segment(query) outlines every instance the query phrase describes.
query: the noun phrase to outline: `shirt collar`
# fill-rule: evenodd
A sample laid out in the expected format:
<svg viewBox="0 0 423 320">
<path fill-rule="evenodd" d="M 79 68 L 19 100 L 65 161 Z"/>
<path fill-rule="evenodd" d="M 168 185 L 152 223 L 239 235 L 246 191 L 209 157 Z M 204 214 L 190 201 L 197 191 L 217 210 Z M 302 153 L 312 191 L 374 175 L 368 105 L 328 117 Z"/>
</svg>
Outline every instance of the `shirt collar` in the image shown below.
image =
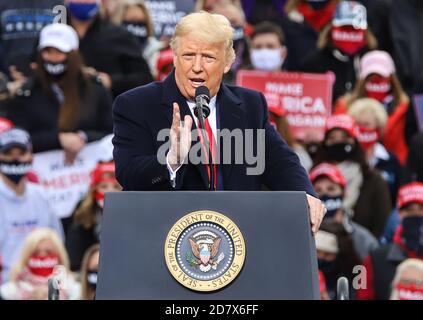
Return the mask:
<svg viewBox="0 0 423 320">
<path fill-rule="evenodd" d="M 215 110 L 216 106 L 217 95 L 216 95 L 211 98 L 209 103 L 210 113 L 211 113 Z M 194 115 L 194 108 L 196 107 L 196 103 L 191 101 L 188 101 L 187 99 L 187 103 L 190 109 L 192 114 Z"/>
</svg>

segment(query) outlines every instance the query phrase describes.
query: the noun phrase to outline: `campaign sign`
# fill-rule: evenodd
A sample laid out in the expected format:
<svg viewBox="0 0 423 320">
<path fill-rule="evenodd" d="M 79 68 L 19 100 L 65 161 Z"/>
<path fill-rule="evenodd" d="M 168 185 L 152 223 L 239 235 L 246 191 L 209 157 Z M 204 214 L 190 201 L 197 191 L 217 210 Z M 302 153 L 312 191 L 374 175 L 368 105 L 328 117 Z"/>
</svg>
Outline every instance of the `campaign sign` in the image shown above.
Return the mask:
<svg viewBox="0 0 423 320">
<path fill-rule="evenodd" d="M 267 72 L 251 70 L 240 70 L 237 75 L 237 85 L 256 90 L 263 93 L 266 99 L 268 105 L 269 111 L 279 116 L 286 115 L 293 137 L 298 140 L 323 140 L 324 132 L 327 117 L 330 115 L 332 99 L 332 86 L 334 79 L 333 73 L 319 74 L 283 72 Z"/>
<path fill-rule="evenodd" d="M 59 218 L 65 218 L 70 216 L 73 212 L 77 204 L 83 199 L 89 188 L 91 179 L 90 174 L 96 166 L 98 162 L 105 162 L 113 159 L 112 153 L 113 147 L 111 140 L 113 135 L 109 135 L 101 140 L 87 144 L 80 152 L 73 163 L 65 163 L 65 155 L 63 150 L 56 150 L 38 153 L 34 154 L 33 171 L 36 175 L 40 184 L 45 187 L 52 209 Z"/>
</svg>

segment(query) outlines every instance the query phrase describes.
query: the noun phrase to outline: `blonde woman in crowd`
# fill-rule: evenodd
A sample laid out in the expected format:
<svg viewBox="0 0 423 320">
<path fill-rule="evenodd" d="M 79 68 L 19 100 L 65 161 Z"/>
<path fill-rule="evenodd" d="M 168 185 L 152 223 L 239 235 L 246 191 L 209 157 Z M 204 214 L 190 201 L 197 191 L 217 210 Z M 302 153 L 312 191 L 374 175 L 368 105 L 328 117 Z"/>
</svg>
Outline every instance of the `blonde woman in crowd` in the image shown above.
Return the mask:
<svg viewBox="0 0 423 320">
<path fill-rule="evenodd" d="M 56 232 L 48 228 L 39 228 L 30 233 L 26 239 L 23 245 L 20 257 L 15 265 L 11 270 L 9 281 L 4 284 L 0 287 L 0 295 L 2 299 L 11 300 L 46 300 L 48 297 L 48 279 L 58 271 L 66 277 L 61 285 L 60 294 L 60 299 L 65 300 L 72 300 L 79 299 L 80 291 L 80 286 L 74 279 L 69 270 L 69 261 L 67 253 L 63 244 Z M 59 266 L 64 269 L 58 269 Z"/>
<path fill-rule="evenodd" d="M 388 115 L 382 104 L 378 101 L 372 98 L 362 98 L 354 101 L 348 110 L 348 114 L 354 118 L 358 126 L 358 140 L 365 154 L 367 162 L 371 168 L 375 168 L 381 175 L 388 184 L 390 191 L 392 203 L 396 203 L 396 195 L 398 191 L 401 175 L 401 166 L 396 156 L 387 150 L 381 142 L 384 136 L 386 126 L 388 119 Z"/>
<path fill-rule="evenodd" d="M 415 259 L 411 258 L 413 259 L 408 259 L 403 262 L 397 267 L 396 272 L 394 279 L 392 283 L 392 291 L 390 299 L 393 300 L 423 300 L 423 261 L 419 259 Z"/>
</svg>

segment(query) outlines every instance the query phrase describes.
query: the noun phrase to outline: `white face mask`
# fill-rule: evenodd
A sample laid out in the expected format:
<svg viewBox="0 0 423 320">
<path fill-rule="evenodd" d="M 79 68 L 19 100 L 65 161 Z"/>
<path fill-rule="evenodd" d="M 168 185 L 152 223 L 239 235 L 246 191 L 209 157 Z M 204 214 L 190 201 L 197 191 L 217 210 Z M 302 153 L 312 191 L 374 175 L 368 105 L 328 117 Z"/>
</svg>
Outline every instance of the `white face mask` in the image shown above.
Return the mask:
<svg viewBox="0 0 423 320">
<path fill-rule="evenodd" d="M 250 56 L 253 67 L 258 70 L 269 71 L 279 71 L 284 61 L 282 57 L 280 49 L 269 49 L 265 48 L 263 49 L 252 49 Z"/>
</svg>

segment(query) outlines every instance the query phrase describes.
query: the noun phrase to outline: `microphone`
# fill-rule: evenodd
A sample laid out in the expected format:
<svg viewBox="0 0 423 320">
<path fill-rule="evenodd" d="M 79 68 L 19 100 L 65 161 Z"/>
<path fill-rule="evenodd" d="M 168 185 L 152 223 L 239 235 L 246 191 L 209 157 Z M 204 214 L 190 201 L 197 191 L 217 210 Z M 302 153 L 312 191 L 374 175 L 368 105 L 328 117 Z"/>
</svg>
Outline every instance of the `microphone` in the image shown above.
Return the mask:
<svg viewBox="0 0 423 320">
<path fill-rule="evenodd" d="M 210 94 L 209 89 L 205 86 L 201 86 L 197 88 L 196 89 L 195 94 L 196 106 L 194 109 L 194 113 L 196 117 L 200 119 L 201 118 L 205 119 L 206 118 L 210 115 L 210 109 L 208 105 L 210 101 Z"/>
<path fill-rule="evenodd" d="M 214 182 L 216 177 L 214 177 L 214 165 L 212 159 L 213 159 L 211 150 L 210 145 L 207 134 L 205 134 L 205 126 L 204 121 L 210 114 L 209 101 L 210 103 L 210 94 L 209 89 L 205 86 L 201 86 L 196 88 L 195 95 L 196 107 L 194 108 L 194 112 L 195 116 L 199 119 L 199 127 L 202 137 L 202 138 L 205 143 L 206 148 L 208 148 L 208 157 L 209 161 L 208 162 L 210 175 L 209 184 L 209 190 L 214 192 Z"/>
<path fill-rule="evenodd" d="M 48 300 L 58 300 L 60 299 L 60 295 L 58 282 L 56 278 L 54 277 L 50 277 L 52 278 L 48 279 Z"/>
<path fill-rule="evenodd" d="M 346 277 L 340 277 L 337 281 L 337 300 L 349 300 L 349 286 L 348 281 Z"/>
</svg>

